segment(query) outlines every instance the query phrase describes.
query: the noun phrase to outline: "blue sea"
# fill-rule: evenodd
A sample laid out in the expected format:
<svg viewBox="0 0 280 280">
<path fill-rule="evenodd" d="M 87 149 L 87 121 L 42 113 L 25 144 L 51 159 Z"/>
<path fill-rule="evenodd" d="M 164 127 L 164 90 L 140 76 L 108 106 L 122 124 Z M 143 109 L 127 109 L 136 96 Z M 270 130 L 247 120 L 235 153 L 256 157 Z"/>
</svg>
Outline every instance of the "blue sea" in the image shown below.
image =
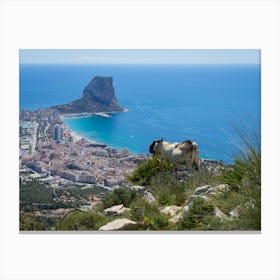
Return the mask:
<svg viewBox="0 0 280 280">
<path fill-rule="evenodd" d="M 238 152 L 238 147 L 232 143 L 234 137 L 232 123 L 242 129 L 243 123 L 252 124 L 253 129 L 260 129 L 261 109 L 261 70 L 260 65 L 36 65 L 21 64 L 20 69 L 20 109 L 37 109 L 65 103 L 80 98 L 84 88 L 94 76 L 112 76 L 116 96 L 120 105 L 128 110 L 128 112 L 110 114 L 110 119 L 98 116 L 79 118 L 66 118 L 65 123 L 79 135 L 93 141 L 105 143 L 116 148 L 127 148 L 132 152 L 138 154 L 148 154 L 148 148 L 152 141 L 163 137 L 166 141 L 177 142 L 190 139 L 198 143 L 201 157 L 232 162 L 232 156 Z"/>
</svg>

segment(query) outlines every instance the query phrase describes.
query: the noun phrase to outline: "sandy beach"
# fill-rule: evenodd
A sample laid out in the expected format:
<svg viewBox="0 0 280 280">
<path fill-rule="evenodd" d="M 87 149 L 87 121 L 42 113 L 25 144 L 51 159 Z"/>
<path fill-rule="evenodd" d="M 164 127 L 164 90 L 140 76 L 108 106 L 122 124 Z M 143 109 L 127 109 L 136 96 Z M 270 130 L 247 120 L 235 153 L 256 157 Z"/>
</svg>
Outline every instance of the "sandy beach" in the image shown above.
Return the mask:
<svg viewBox="0 0 280 280">
<path fill-rule="evenodd" d="M 80 136 L 73 131 L 68 128 L 69 130 L 69 134 L 70 134 L 72 138 L 74 143 L 75 143 L 80 140 L 84 138 Z"/>
</svg>

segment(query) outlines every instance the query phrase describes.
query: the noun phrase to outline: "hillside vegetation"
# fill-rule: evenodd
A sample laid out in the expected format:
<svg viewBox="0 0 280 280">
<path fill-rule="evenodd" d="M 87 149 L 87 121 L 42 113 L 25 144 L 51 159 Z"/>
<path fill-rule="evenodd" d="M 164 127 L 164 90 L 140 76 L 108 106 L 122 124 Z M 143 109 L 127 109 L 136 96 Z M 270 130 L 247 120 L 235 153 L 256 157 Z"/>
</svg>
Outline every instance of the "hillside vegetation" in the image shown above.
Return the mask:
<svg viewBox="0 0 280 280">
<path fill-rule="evenodd" d="M 218 168 L 203 166 L 197 171 L 183 179 L 178 177 L 170 162 L 160 160 L 156 157 L 152 157 L 145 162 L 140 164 L 132 174 L 127 178 L 130 183 L 140 186 L 138 192 L 130 187 L 117 189 L 103 197 L 103 207 L 93 210 L 91 214 L 84 213 L 83 221 L 87 215 L 98 213 L 103 216 L 103 220 L 98 215 L 98 221 L 102 220 L 104 224 L 115 219 L 126 218 L 136 222 L 139 230 L 261 230 L 261 159 L 260 140 L 251 145 L 245 138 L 241 137 L 245 145 L 238 155 L 234 158 L 234 164 L 230 166 L 225 165 Z M 122 203 L 128 210 L 119 215 L 108 217 L 103 214 L 103 209 Z M 68 230 L 73 218 L 70 213 L 59 229 Z M 96 229 L 89 221 L 85 229 L 89 230 Z M 175 209 L 173 214 L 168 210 Z"/>
<path fill-rule="evenodd" d="M 138 165 L 134 172 L 127 177 L 127 183 L 124 187 L 116 189 L 102 196 L 102 201 L 90 211 L 74 210 L 65 215 L 63 219 L 55 224 L 55 230 L 107 230 L 108 225 L 114 226 L 118 225 L 120 228 L 112 228 L 108 230 L 131 229 L 127 224 L 123 227 L 119 226 L 120 222 L 126 223 L 131 222 L 134 230 L 170 230 L 175 231 L 180 230 L 214 230 L 218 231 L 225 230 L 261 230 L 261 155 L 260 134 L 253 135 L 253 140 L 249 139 L 237 131 L 243 144 L 238 155 L 236 154 L 233 165 L 211 165 L 203 164 L 199 170 L 191 173 L 184 171 L 183 173 L 173 169 L 171 162 L 161 160 L 154 156 Z M 50 190 L 44 189 L 41 195 L 36 198 L 38 203 L 49 203 L 53 196 Z M 24 195 L 29 192 L 32 197 L 33 192 L 30 193 L 29 186 L 23 186 L 21 190 L 21 204 L 28 203 L 29 196 Z M 40 224 L 36 223 L 33 228 L 41 229 Z M 30 222 L 26 224 L 26 229 L 30 227 Z M 43 187 L 38 185 L 36 191 Z M 26 221 L 29 217 L 23 217 Z"/>
</svg>

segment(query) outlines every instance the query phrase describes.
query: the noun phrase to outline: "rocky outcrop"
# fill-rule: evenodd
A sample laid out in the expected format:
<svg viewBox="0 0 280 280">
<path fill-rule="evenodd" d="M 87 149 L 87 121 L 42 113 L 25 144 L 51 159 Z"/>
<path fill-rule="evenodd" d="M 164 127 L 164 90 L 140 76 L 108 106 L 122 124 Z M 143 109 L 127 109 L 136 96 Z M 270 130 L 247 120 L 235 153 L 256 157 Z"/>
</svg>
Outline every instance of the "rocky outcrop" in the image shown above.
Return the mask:
<svg viewBox="0 0 280 280">
<path fill-rule="evenodd" d="M 188 212 L 193 202 L 196 198 L 200 197 L 207 201 L 211 203 L 211 196 L 212 196 L 220 192 L 228 191 L 229 190 L 229 186 L 225 184 L 221 184 L 214 187 L 209 186 L 211 185 L 207 185 L 201 186 L 196 188 L 193 193 L 186 202 L 181 211 L 178 209 L 180 211 L 177 211 L 176 215 L 175 215 L 169 219 L 169 222 L 173 223 L 177 223 L 184 213 Z M 223 221 L 230 220 L 230 218 L 237 214 L 235 212 L 229 215 L 232 216 L 230 217 L 229 217 L 225 214 L 216 206 L 214 206 L 214 213 L 215 217 L 216 217 Z"/>
<path fill-rule="evenodd" d="M 182 207 L 175 205 L 170 205 L 172 206 L 167 206 L 161 209 L 160 210 L 161 213 L 170 217 L 174 217 L 178 211 L 182 209 Z"/>
<path fill-rule="evenodd" d="M 72 114 L 87 113 L 108 112 L 123 111 L 124 109 L 118 104 L 113 86 L 113 77 L 102 77 L 98 76 L 94 77 L 84 89 L 82 98 L 69 103 L 52 107 L 52 109 L 56 109 L 62 114 Z"/>
<path fill-rule="evenodd" d="M 130 210 L 129 208 L 124 207 L 124 205 L 122 204 L 118 205 L 116 205 L 111 207 L 104 210 L 104 214 L 110 216 L 115 216 L 123 214 L 124 212 Z"/>
<path fill-rule="evenodd" d="M 135 230 L 138 228 L 138 224 L 135 222 L 131 220 L 125 218 L 123 219 L 117 219 L 103 226 L 98 230 L 103 231 L 107 231 L 124 230 Z"/>
</svg>

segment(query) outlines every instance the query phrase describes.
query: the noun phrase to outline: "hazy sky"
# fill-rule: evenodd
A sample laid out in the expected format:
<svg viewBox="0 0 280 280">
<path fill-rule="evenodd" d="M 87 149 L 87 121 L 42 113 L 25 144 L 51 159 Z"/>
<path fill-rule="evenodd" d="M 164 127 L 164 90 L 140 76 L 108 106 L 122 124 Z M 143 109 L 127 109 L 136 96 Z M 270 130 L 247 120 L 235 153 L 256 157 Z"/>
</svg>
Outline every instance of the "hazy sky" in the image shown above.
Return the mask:
<svg viewBox="0 0 280 280">
<path fill-rule="evenodd" d="M 29 63 L 39 63 L 43 64 L 47 63 L 52 64 L 260 64 L 260 50 L 177 50 L 79 50 L 50 49 L 46 50 L 38 49 L 23 49 L 19 51 L 20 64 Z"/>
</svg>

